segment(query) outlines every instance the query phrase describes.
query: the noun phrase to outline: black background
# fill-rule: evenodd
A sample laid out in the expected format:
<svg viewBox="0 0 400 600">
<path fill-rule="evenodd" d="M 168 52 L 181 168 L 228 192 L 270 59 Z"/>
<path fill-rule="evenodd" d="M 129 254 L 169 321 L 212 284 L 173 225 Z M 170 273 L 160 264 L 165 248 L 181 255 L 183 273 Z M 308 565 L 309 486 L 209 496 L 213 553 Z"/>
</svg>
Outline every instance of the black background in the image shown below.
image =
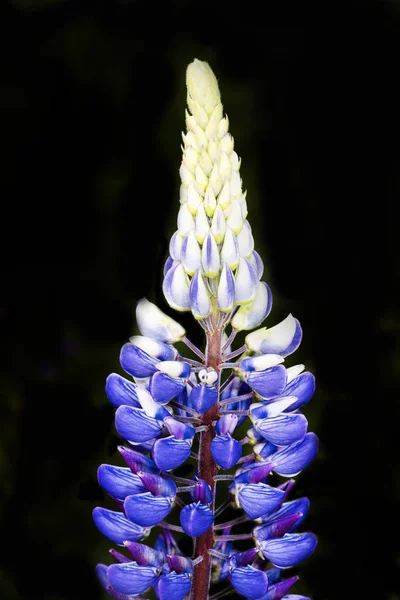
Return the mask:
<svg viewBox="0 0 400 600">
<path fill-rule="evenodd" d="M 222 98 L 242 164 L 241 173 L 248 196 L 249 218 L 274 296 L 274 307 L 266 325 L 271 326 L 291 312 L 303 323 L 304 341 L 291 364 L 302 362 L 317 375 L 318 390 L 304 411 L 321 444 L 317 460 L 300 476 L 296 490 L 312 500 L 306 526 L 320 538 L 315 555 L 296 571 L 302 576 L 295 592 L 308 594 L 315 600 L 364 597 L 389 600 L 400 599 L 398 527 L 399 485 L 399 289 L 398 214 L 399 192 L 399 103 L 398 84 L 400 9 L 399 2 L 241 3 L 109 1 L 99 2 L 17 0 L 2 4 L 0 96 L 1 182 L 1 284 L 2 354 L 0 442 L 1 548 L 0 588 L 5 599 L 103 599 L 93 573 L 96 562 L 107 562 L 108 545 L 91 522 L 91 508 L 106 501 L 95 480 L 98 463 L 115 461 L 118 438 L 113 427 L 113 410 L 104 395 L 104 380 L 111 371 L 121 372 L 118 362 L 119 347 L 135 332 L 134 309 L 136 301 L 144 295 L 172 315 L 161 294 L 161 274 L 178 208 L 180 133 L 184 128 L 186 65 L 195 58 L 208 61 L 219 79 Z M 200 330 L 185 314 L 181 319 L 194 341 L 201 343 Z"/>
</svg>

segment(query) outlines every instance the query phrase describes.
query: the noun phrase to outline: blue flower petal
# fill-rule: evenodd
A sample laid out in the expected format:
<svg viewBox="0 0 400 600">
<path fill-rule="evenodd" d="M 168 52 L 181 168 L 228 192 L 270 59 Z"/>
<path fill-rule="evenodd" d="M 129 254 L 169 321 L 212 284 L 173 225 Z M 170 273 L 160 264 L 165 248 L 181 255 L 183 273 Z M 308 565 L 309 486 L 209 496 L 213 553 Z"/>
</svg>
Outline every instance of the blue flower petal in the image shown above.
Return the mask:
<svg viewBox="0 0 400 600">
<path fill-rule="evenodd" d="M 118 499 L 124 499 L 126 496 L 143 492 L 146 490 L 140 478 L 136 474 L 132 473 L 131 469 L 127 467 L 119 467 L 107 464 L 103 464 L 99 466 L 97 473 L 99 483 L 108 494 Z"/>
<path fill-rule="evenodd" d="M 174 572 L 172 572 L 166 575 L 162 575 L 157 581 L 154 587 L 154 589 L 159 600 L 182 600 L 189 594 L 191 587 L 191 579 L 187 573 L 178 574 Z"/>
<path fill-rule="evenodd" d="M 182 527 L 187 535 L 197 537 L 206 532 L 212 524 L 214 520 L 214 515 L 208 505 L 197 502 L 185 506 L 180 513 L 180 522 Z"/>
<path fill-rule="evenodd" d="M 263 554 L 271 563 L 280 568 L 289 568 L 294 566 L 311 555 L 314 551 L 317 544 L 317 539 L 315 535 L 311 533 L 291 534 L 286 533 L 282 538 L 272 539 L 265 541 L 261 541 L 259 545 Z"/>
<path fill-rule="evenodd" d="M 190 405 L 200 414 L 204 414 L 210 408 L 214 405 L 218 398 L 218 394 L 217 390 L 214 386 L 210 386 L 203 384 L 196 384 L 192 389 L 189 397 Z"/>
<path fill-rule="evenodd" d="M 224 469 L 228 469 L 236 464 L 242 455 L 242 445 L 228 433 L 228 434 L 222 436 L 218 435 L 213 438 L 210 448 L 211 453 L 216 463 Z"/>
<path fill-rule="evenodd" d="M 288 383 L 288 384 L 285 390 L 285 395 L 297 397 L 297 401 L 290 406 L 289 411 L 293 411 L 298 409 L 310 400 L 316 388 L 315 378 L 313 374 L 309 372 L 304 372 Z"/>
<path fill-rule="evenodd" d="M 236 590 L 246 598 L 250 600 L 257 599 L 263 596 L 266 592 L 268 588 L 268 579 L 266 573 L 251 566 L 247 566 L 245 567 L 238 567 L 232 571 L 230 579 L 231 583 Z"/>
<path fill-rule="evenodd" d="M 212 493 L 210 487 L 204 479 L 198 479 L 195 483 L 195 488 L 190 493 L 191 500 L 195 503 L 199 501 L 203 504 L 211 503 L 213 499 Z"/>
<path fill-rule="evenodd" d="M 308 423 L 306 417 L 300 413 L 295 413 L 293 414 L 282 414 L 272 417 L 258 420 L 254 424 L 256 430 L 265 438 L 273 444 L 279 446 L 287 446 L 303 438 L 307 431 Z"/>
<path fill-rule="evenodd" d="M 275 464 L 274 471 L 278 474 L 287 477 L 291 477 L 298 474 L 301 471 L 314 459 L 318 451 L 318 437 L 312 432 L 308 432 L 301 441 L 295 443 L 273 454 L 270 458 Z"/>
<path fill-rule="evenodd" d="M 270 586 L 266 594 L 258 600 L 281 600 L 284 598 L 288 598 L 285 593 L 298 581 L 299 577 L 294 575 L 293 577 L 283 580 L 274 584 Z"/>
<path fill-rule="evenodd" d="M 120 354 L 120 364 L 125 371 L 132 376 L 140 378 L 144 378 L 152 375 L 157 371 L 156 366 L 158 360 L 148 354 L 140 348 L 130 343 L 126 343 L 122 348 Z"/>
<path fill-rule="evenodd" d="M 150 383 L 149 391 L 155 402 L 162 404 L 166 404 L 181 393 L 186 385 L 184 379 L 171 377 L 166 373 L 157 370 L 151 378 Z"/>
<path fill-rule="evenodd" d="M 128 541 L 123 544 L 129 551 L 135 562 L 142 566 L 147 566 L 160 567 L 164 561 L 164 556 L 161 552 L 141 543 L 132 541 L 130 542 Z"/>
<path fill-rule="evenodd" d="M 100 563 L 96 565 L 96 574 L 101 585 L 103 589 L 109 593 L 111 593 L 107 590 L 107 586 L 110 584 L 109 583 L 107 575 L 108 565 L 107 565 Z"/>
<path fill-rule="evenodd" d="M 139 541 L 145 534 L 145 530 L 141 527 L 127 519 L 122 512 L 114 511 L 100 507 L 96 507 L 92 513 L 94 522 L 100 532 L 116 544 L 123 545 L 124 541 L 128 540 L 133 541 Z"/>
<path fill-rule="evenodd" d="M 310 506 L 310 502 L 307 497 L 303 497 L 292 501 L 284 502 L 278 510 L 271 514 L 264 516 L 259 517 L 264 524 L 268 524 L 272 523 L 276 520 L 286 516 L 301 513 L 302 515 L 296 522 L 292 529 L 288 530 L 290 532 L 301 524 L 304 520 L 308 512 Z"/>
<path fill-rule="evenodd" d="M 254 519 L 273 511 L 282 503 L 284 496 L 284 492 L 267 484 L 259 483 L 253 484 L 243 485 L 238 494 L 238 498 L 240 505 L 249 517 L 249 518 Z"/>
<path fill-rule="evenodd" d="M 163 421 L 170 434 L 174 436 L 178 440 L 192 440 L 195 434 L 195 429 L 191 425 L 180 422 L 176 420 L 170 416 L 168 416 L 163 419 Z"/>
<path fill-rule="evenodd" d="M 171 570 L 176 572 L 178 574 L 184 573 L 189 574 L 193 572 L 193 563 L 192 559 L 176 554 L 168 554 L 167 557 L 168 564 Z"/>
<path fill-rule="evenodd" d="M 134 562 L 119 564 L 113 564 L 108 567 L 108 578 L 111 585 L 118 591 L 124 594 L 138 594 L 143 592 L 153 585 L 157 578 L 157 569 L 154 567 L 141 566 Z"/>
<path fill-rule="evenodd" d="M 172 499 L 162 496 L 154 496 L 149 492 L 146 492 L 126 497 L 124 504 L 124 510 L 129 520 L 143 527 L 151 527 L 156 525 L 166 517 L 170 512 L 172 508 Z"/>
<path fill-rule="evenodd" d="M 285 388 L 287 383 L 287 373 L 286 368 L 282 365 L 278 365 L 261 371 L 256 371 L 248 372 L 246 380 L 248 385 L 258 394 L 265 399 L 269 399 L 281 395 Z"/>
<path fill-rule="evenodd" d="M 151 492 L 154 496 L 175 497 L 177 489 L 174 481 L 167 479 L 156 474 L 138 471 L 138 474 L 147 490 Z"/>
<path fill-rule="evenodd" d="M 156 465 L 153 460 L 149 457 L 136 450 L 122 446 L 118 446 L 119 451 L 129 468 L 135 473 L 139 471 L 143 471 L 158 474 L 160 470 Z"/>
<path fill-rule="evenodd" d="M 191 449 L 191 442 L 188 440 L 178 440 L 173 436 L 166 437 L 156 440 L 152 449 L 152 457 L 159 468 L 163 471 L 168 471 L 176 468 L 183 464 L 190 455 Z"/>
<path fill-rule="evenodd" d="M 107 377 L 105 390 L 108 398 L 113 405 L 117 408 L 122 405 L 128 405 L 134 407 L 140 408 L 140 404 L 137 397 L 136 384 L 115 373 L 112 373 Z"/>
<path fill-rule="evenodd" d="M 119 434 L 125 439 L 134 443 L 145 442 L 158 437 L 162 430 L 161 422 L 156 419 L 147 415 L 144 410 L 123 405 L 116 410 L 115 417 L 115 426 Z"/>
<path fill-rule="evenodd" d="M 263 541 L 274 538 L 280 537 L 289 532 L 298 525 L 298 521 L 303 517 L 302 513 L 295 513 L 274 517 L 279 511 L 277 513 L 273 513 L 268 521 L 264 525 L 256 527 L 253 531 L 253 534 L 258 541 Z"/>
</svg>

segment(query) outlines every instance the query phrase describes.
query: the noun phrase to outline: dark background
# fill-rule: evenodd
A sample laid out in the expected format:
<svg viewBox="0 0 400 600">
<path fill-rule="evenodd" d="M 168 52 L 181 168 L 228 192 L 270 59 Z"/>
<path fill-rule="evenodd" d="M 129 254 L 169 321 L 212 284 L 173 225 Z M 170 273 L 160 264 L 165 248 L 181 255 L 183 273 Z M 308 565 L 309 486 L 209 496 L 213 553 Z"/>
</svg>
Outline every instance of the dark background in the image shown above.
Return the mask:
<svg viewBox="0 0 400 600">
<path fill-rule="evenodd" d="M 2 327 L 0 450 L 1 525 L 0 595 L 5 599 L 103 599 L 93 573 L 96 562 L 107 562 L 109 545 L 90 520 L 93 507 L 106 501 L 95 480 L 98 463 L 115 461 L 118 439 L 113 428 L 113 410 L 104 395 L 104 380 L 111 371 L 121 372 L 118 362 L 119 347 L 135 332 L 134 309 L 136 301 L 144 295 L 172 315 L 161 294 L 161 273 L 179 205 L 180 132 L 184 127 L 186 65 L 195 58 L 208 61 L 219 79 L 224 106 L 242 165 L 243 186 L 248 190 L 249 218 L 275 299 L 268 327 L 292 312 L 303 323 L 304 341 L 291 363 L 302 362 L 317 376 L 318 389 L 304 411 L 321 441 L 319 456 L 299 478 L 295 493 L 312 499 L 306 527 L 319 535 L 317 552 L 297 570 L 302 579 L 294 590 L 318 600 L 345 598 L 400 599 L 398 526 L 399 486 L 399 293 L 398 211 L 399 195 L 399 67 L 400 7 L 399 2 L 241 3 L 109 1 L 99 2 L 17 0 L 3 3 L 0 29 L 1 199 L 1 313 Z M 201 343 L 199 328 L 185 315 L 181 318 L 193 340 Z"/>
</svg>

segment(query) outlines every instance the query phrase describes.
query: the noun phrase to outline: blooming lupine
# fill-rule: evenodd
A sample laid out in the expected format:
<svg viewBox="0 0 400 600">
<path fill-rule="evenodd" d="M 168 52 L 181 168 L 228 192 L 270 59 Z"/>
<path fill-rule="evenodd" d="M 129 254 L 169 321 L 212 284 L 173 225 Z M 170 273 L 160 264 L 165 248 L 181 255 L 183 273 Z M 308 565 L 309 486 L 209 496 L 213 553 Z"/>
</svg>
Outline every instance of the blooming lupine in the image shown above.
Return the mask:
<svg viewBox="0 0 400 600">
<path fill-rule="evenodd" d="M 104 588 L 115 599 L 146 598 L 148 593 L 162 600 L 208 600 L 232 593 L 253 600 L 308 600 L 303 596 L 288 593 L 299 577 L 285 572 L 313 554 L 317 541 L 313 533 L 299 530 L 310 506 L 307 497 L 289 499 L 295 478 L 317 455 L 318 441 L 301 410 L 315 392 L 315 377 L 301 364 L 285 366 L 285 359 L 298 349 L 303 335 L 299 321 L 291 314 L 275 326 L 259 328 L 272 309 L 271 288 L 263 281 L 263 261 L 256 252 L 239 170 L 240 164 L 223 110 L 217 81 L 208 64 L 196 59 L 187 67 L 187 131 L 183 135 L 180 200 L 176 231 L 172 236 L 163 275 L 162 289 L 168 305 L 177 311 L 190 311 L 206 336 L 204 350 L 195 347 L 180 324 L 144 297 L 136 303 L 136 322 L 140 335 L 133 336 L 121 349 L 120 361 L 125 377 L 113 372 L 106 380 L 106 395 L 115 408 L 115 427 L 123 441 L 118 449 L 126 466 L 101 465 L 98 470 L 98 482 L 115 503 L 115 511 L 97 506 L 92 513 L 97 528 L 119 548 L 110 550 L 114 563 L 97 565 L 97 573 Z M 233 350 L 232 346 L 239 331 L 245 343 Z M 223 513 L 227 508 L 234 518 L 224 522 Z M 234 533 L 238 524 L 245 533 Z"/>
</svg>

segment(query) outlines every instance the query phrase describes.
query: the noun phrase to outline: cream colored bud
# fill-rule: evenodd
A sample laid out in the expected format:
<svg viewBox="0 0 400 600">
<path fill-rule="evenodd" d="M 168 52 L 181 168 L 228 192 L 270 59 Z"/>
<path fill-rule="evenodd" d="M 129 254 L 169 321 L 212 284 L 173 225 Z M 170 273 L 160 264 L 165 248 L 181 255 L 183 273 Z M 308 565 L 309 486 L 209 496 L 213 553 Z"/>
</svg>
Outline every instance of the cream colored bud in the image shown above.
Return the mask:
<svg viewBox="0 0 400 600">
<path fill-rule="evenodd" d="M 188 104 L 189 106 L 189 99 L 191 99 L 197 103 L 209 114 L 213 111 L 215 107 L 220 101 L 220 93 L 216 77 L 207 62 L 196 59 L 188 65 L 186 73 L 186 80 Z"/>
</svg>

